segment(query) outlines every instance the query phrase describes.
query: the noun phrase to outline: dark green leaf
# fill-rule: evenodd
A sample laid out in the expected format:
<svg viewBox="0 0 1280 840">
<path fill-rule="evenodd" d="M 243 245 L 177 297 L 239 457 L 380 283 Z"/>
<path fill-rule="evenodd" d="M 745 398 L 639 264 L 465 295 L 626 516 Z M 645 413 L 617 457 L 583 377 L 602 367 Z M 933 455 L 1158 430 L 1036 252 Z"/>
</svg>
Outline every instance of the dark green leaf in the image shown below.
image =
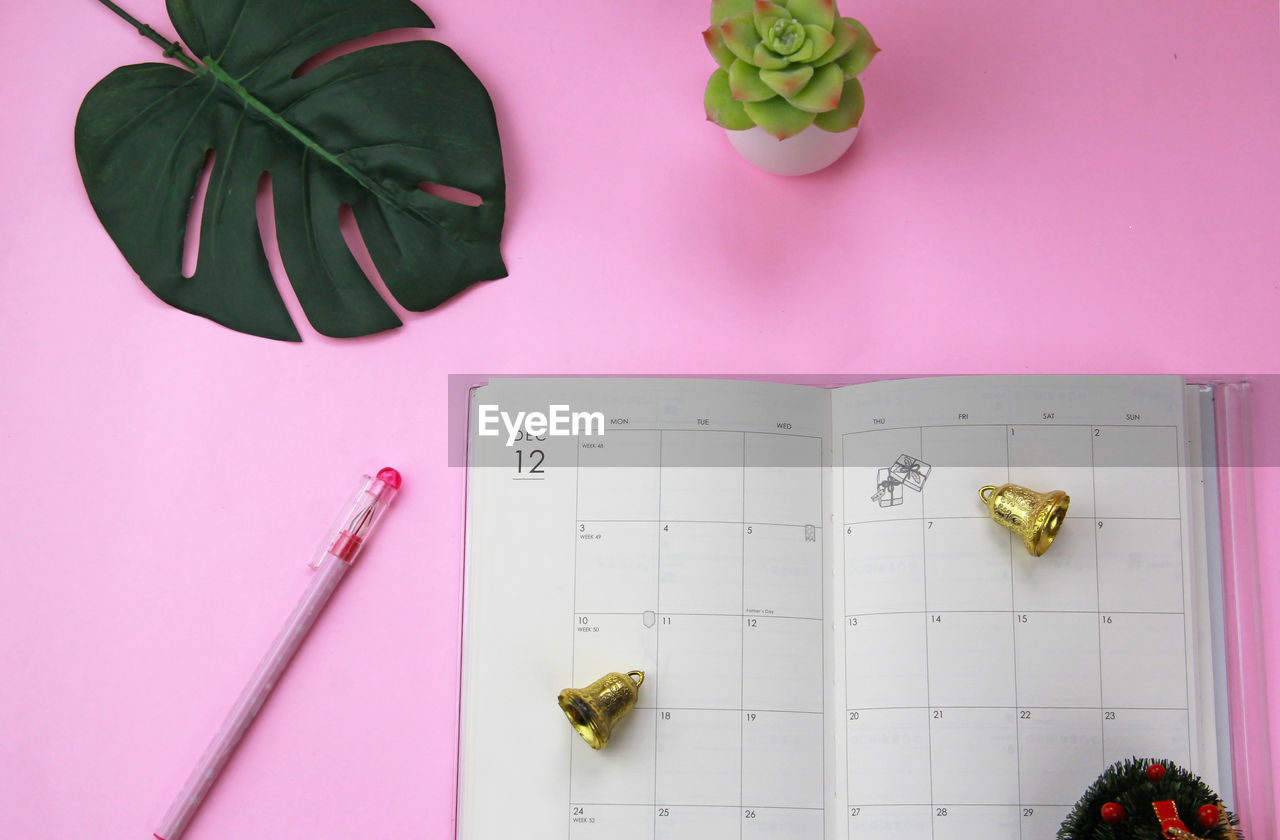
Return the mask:
<svg viewBox="0 0 1280 840">
<path fill-rule="evenodd" d="M 167 303 L 241 331 L 277 339 L 300 339 L 268 269 L 257 226 L 255 203 L 258 180 L 265 171 L 272 179 L 278 244 L 286 271 L 309 321 L 322 334 L 343 337 L 372 334 L 400 324 L 356 263 L 339 230 L 339 207 L 349 205 L 379 273 L 399 304 L 415 312 L 432 308 L 473 283 L 507 274 L 498 248 L 506 202 L 501 153 L 492 104 L 483 86 L 451 50 L 438 42 L 414 41 L 360 49 L 293 79 L 302 62 L 337 44 L 394 28 L 431 26 L 430 20 L 411 0 L 168 0 L 171 20 L 200 63 L 177 57 L 195 69 L 157 63 L 119 67 L 89 92 L 76 123 L 76 153 L 89 198 L 108 232 L 145 284 Z M 197 269 L 189 279 L 182 272 L 184 238 L 193 194 L 208 150 L 215 158 L 203 211 Z M 451 186 L 480 196 L 481 206 L 468 206 L 426 193 L 423 183 Z"/>
</svg>

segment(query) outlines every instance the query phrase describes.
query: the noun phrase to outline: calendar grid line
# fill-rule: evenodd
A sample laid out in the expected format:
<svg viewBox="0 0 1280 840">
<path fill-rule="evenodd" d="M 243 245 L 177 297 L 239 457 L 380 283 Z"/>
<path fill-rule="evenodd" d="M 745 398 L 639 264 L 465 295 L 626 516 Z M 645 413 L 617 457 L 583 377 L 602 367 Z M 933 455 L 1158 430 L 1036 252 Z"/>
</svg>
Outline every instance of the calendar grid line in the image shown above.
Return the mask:
<svg viewBox="0 0 1280 840">
<path fill-rule="evenodd" d="M 914 429 L 924 429 L 943 428 L 947 429 L 964 428 L 1013 428 L 1021 426 L 1033 428 L 1110 428 L 1177 429 L 1177 425 L 1171 424 L 1127 423 L 1117 424 L 1046 422 L 1032 422 L 1019 423 L 972 423 L 956 424 L 952 423 L 934 424 L 920 424 L 894 427 L 884 426 L 842 433 L 841 437 L 889 431 L 906 431 Z"/>
<path fill-rule="evenodd" d="M 823 435 L 810 435 L 794 432 L 785 432 L 770 430 L 737 431 L 729 429 L 718 429 L 703 427 L 664 428 L 628 426 L 611 428 L 606 431 L 605 437 L 610 433 L 643 432 L 656 432 L 660 434 L 664 432 L 710 432 L 723 434 L 760 435 L 770 435 L 780 437 L 792 437 L 822 441 Z"/>
<path fill-rule="evenodd" d="M 1101 754 L 1099 764 L 1104 767 L 1106 763 L 1106 739 L 1105 710 L 1100 704 L 1105 697 L 1102 637 L 1101 624 L 1095 626 L 1098 639 L 1098 678 L 1100 706 L 1098 710 L 1100 731 L 1099 748 Z M 1101 561 L 1098 540 L 1098 528 L 1092 527 L 1095 565 L 1095 599 L 1097 613 L 1100 622 L 1103 613 L 1101 607 Z M 1091 477 L 1091 499 L 1093 520 L 1098 522 L 1096 467 L 1096 432 L 1090 435 Z"/>
<path fill-rule="evenodd" d="M 1160 517 L 1150 516 L 1138 517 L 1108 516 L 1094 518 L 1103 521 L 1181 521 L 1181 517 Z M 849 521 L 842 524 L 846 527 L 909 521 L 917 517 L 902 517 L 900 518 L 891 518 Z M 938 521 L 963 520 L 987 520 L 989 516 L 976 514 L 971 516 L 929 516 L 924 518 L 929 520 Z M 585 520 L 589 521 L 602 521 L 600 520 Z"/>
<path fill-rule="evenodd" d="M 746 613 L 745 599 L 746 595 L 745 587 L 746 579 L 745 544 L 746 480 L 746 434 L 742 438 L 742 460 L 743 464 L 742 475 L 743 489 L 741 510 L 743 522 L 739 529 L 740 537 L 740 601 L 741 611 L 744 617 Z M 744 808 L 745 750 L 745 711 L 740 707 L 739 712 L 740 735 L 739 744 L 739 809 Z M 746 623 L 743 619 L 739 624 L 740 641 L 740 688 L 739 692 L 740 706 L 745 706 L 745 671 Z M 743 819 L 738 819 L 739 840 L 743 834 Z"/>
<path fill-rule="evenodd" d="M 658 519 L 586 519 L 576 520 L 583 523 L 626 524 L 644 524 L 658 522 L 669 524 L 706 524 L 739 525 L 755 525 L 771 527 L 802 528 L 814 527 L 822 531 L 822 525 L 755 521 L 743 519 L 742 522 L 727 520 L 676 519 L 663 517 Z"/>
<path fill-rule="evenodd" d="M 842 715 L 845 732 L 844 738 L 846 759 L 843 771 L 846 781 L 846 807 L 852 798 L 851 777 L 849 766 L 852 762 L 850 751 L 848 714 L 846 709 L 846 714 Z M 845 659 L 843 671 L 844 675 L 844 695 L 846 702 L 849 696 L 848 681 L 848 626 L 842 626 L 843 642 L 840 647 Z M 844 584 L 842 603 L 847 599 L 848 573 L 849 575 L 847 545 L 838 558 L 843 570 Z M 840 501 L 842 513 L 847 510 L 847 470 L 840 468 L 841 494 Z M 842 467 L 845 456 L 844 447 L 845 443 L 844 436 L 841 436 L 839 454 Z M 832 563 L 838 562 L 833 555 Z M 848 615 L 844 619 L 847 624 Z"/>
<path fill-rule="evenodd" d="M 676 808 L 732 808 L 749 807 L 763 811 L 775 810 L 788 811 L 823 812 L 825 808 L 817 807 L 774 805 L 758 805 L 747 802 L 740 806 L 735 804 L 695 803 L 682 803 L 664 802 L 661 807 Z M 651 807 L 656 811 L 656 806 L 652 806 L 645 803 L 625 802 L 601 802 L 582 800 L 574 800 L 571 804 L 586 807 Z"/>
<path fill-rule="evenodd" d="M 821 635 L 822 649 L 823 723 L 822 754 L 822 767 L 824 814 L 822 825 L 822 837 L 826 840 L 827 832 L 827 820 L 825 816 L 825 796 L 827 789 L 827 763 L 826 758 L 828 747 L 826 720 L 828 694 L 826 690 L 827 656 L 827 635 L 824 631 Z M 825 622 L 828 612 L 828 588 L 832 576 L 826 574 L 827 542 L 824 538 L 820 543 L 820 561 L 819 566 L 821 585 L 820 611 Z M 826 447 L 822 447 L 819 456 L 818 480 L 819 484 L 819 516 L 817 527 L 820 530 L 827 515 L 825 507 L 826 495 L 826 473 L 825 462 Z M 834 646 L 834 623 L 833 625 L 832 642 Z M 833 566 L 836 559 L 831 556 Z"/>
<path fill-rule="evenodd" d="M 661 572 L 662 550 L 661 525 L 662 499 L 662 472 L 664 451 L 663 446 L 663 432 L 659 429 L 658 434 L 659 476 L 657 497 L 657 509 L 660 519 L 656 522 L 657 530 L 657 549 L 655 601 L 655 613 L 661 616 Z M 657 834 L 657 825 L 658 799 L 657 792 L 659 724 L 660 714 L 654 720 L 654 754 L 652 823 L 655 839 Z M 655 649 L 654 660 L 656 671 L 661 662 L 660 654 L 662 633 L 661 622 L 657 621 L 655 625 Z M 660 697 L 659 690 L 661 683 L 660 675 L 657 675 L 654 696 L 655 712 L 659 707 L 658 701 Z"/>
<path fill-rule="evenodd" d="M 1043 803 L 1039 802 L 1013 803 L 1006 802 L 990 803 L 958 802 L 947 801 L 940 803 L 886 803 L 860 804 L 855 807 L 864 808 L 931 808 L 939 804 L 949 808 L 964 808 L 968 807 L 979 808 L 1008 808 L 1015 809 L 1024 807 L 1039 808 L 1072 808 L 1077 803 Z M 582 804 L 598 804 L 596 803 L 578 803 Z"/>
<path fill-rule="evenodd" d="M 922 515 L 920 519 L 921 535 L 921 577 L 923 601 L 927 611 L 928 603 L 928 553 L 926 520 Z M 928 740 L 930 799 L 934 799 L 933 746 L 933 725 L 929 720 Z M 932 692 L 930 668 L 925 668 L 926 697 L 932 702 Z M 925 654 L 925 660 L 928 664 L 930 647 L 928 623 L 924 627 Z M 923 426 L 919 430 L 919 441 L 917 451 L 923 459 Z M 936 837 L 936 820 L 931 819 L 930 829 L 932 837 Z"/>
<path fill-rule="evenodd" d="M 1182 628 L 1184 643 L 1184 695 L 1186 706 L 1190 707 L 1190 689 L 1188 680 L 1192 672 L 1190 660 L 1191 646 L 1185 643 L 1187 628 L 1186 612 L 1188 607 L 1186 585 L 1186 573 L 1187 559 L 1185 555 L 1184 530 L 1180 527 L 1178 531 L 1179 551 L 1179 557 L 1183 568 L 1180 577 L 1182 596 Z M 1180 472 L 1183 465 L 1183 451 L 1175 439 L 1175 446 L 1176 458 Z M 1188 713 L 1187 720 L 1187 730 L 1188 748 L 1190 753 L 1194 746 L 1191 734 L 1191 717 Z M 1183 516 L 1182 498 L 1182 488 L 1179 486 L 1178 497 L 1179 520 Z"/>
<path fill-rule="evenodd" d="M 1081 706 L 1029 704 L 1019 704 L 1011 706 L 999 705 L 931 704 L 925 705 L 859 706 L 846 708 L 847 712 L 930 710 L 1000 710 L 1017 711 L 1021 710 L 1066 711 L 1085 711 L 1099 709 L 1096 705 Z M 1108 711 L 1189 711 L 1189 707 L 1144 706 L 1105 705 L 1101 708 Z"/>
<path fill-rule="evenodd" d="M 798 709 L 787 709 L 744 707 L 740 709 L 731 707 L 698 707 L 666 706 L 660 707 L 649 705 L 637 704 L 636 709 L 656 711 L 681 711 L 704 712 L 735 712 L 765 714 L 792 715 L 822 715 L 823 711 Z"/>
<path fill-rule="evenodd" d="M 728 613 L 694 612 L 655 612 L 655 616 L 684 617 L 713 617 L 754 618 L 796 621 L 824 621 L 821 617 L 766 614 L 758 612 L 745 612 L 740 614 Z M 594 610 L 584 610 L 575 614 L 579 616 L 593 615 L 608 616 L 640 616 L 645 613 L 632 611 L 614 612 Z"/>
<path fill-rule="evenodd" d="M 1006 610 L 993 609 L 989 610 L 906 610 L 875 612 L 862 612 L 846 614 L 845 618 L 853 618 L 920 614 L 918 615 L 937 614 L 998 614 L 1006 612 Z M 1102 610 L 1100 615 L 1126 616 L 1131 615 L 1162 615 L 1173 616 L 1184 615 L 1183 611 L 1131 610 Z M 1096 610 L 1050 610 L 1014 609 L 1013 613 L 1031 615 L 1094 615 Z"/>
<path fill-rule="evenodd" d="M 574 510 L 576 522 L 579 507 L 580 485 L 580 467 L 581 445 L 580 435 L 574 435 L 574 441 L 575 461 Z M 574 540 L 573 561 L 573 591 L 576 610 L 578 561 L 578 546 L 579 540 L 575 534 Z M 574 632 L 570 646 L 571 655 L 570 682 L 572 684 L 576 671 L 576 628 L 571 626 Z M 568 757 L 568 763 L 569 793 L 571 798 L 573 791 L 573 742 L 569 740 Z M 572 840 L 573 823 L 571 818 L 566 824 L 566 837 Z M 576 625 L 577 612 L 574 613 L 574 624 Z M 572 815 L 572 806 L 569 811 Z"/>
<path fill-rule="evenodd" d="M 1015 703 L 1019 696 L 1018 684 L 1017 653 L 1016 609 L 1015 572 L 1013 552 L 1014 548 L 1012 533 L 1008 532 L 1005 537 L 1008 545 L 1010 597 L 1010 632 L 1013 657 L 1013 682 Z M 1022 729 L 1019 717 L 1015 717 L 1015 753 L 1016 759 L 1018 802 L 1022 803 Z M 1008 427 L 1005 437 L 1006 451 L 1006 482 L 1011 481 L 1011 447 L 1012 427 Z M 1022 820 L 1018 822 L 1019 840 L 1024 837 Z"/>
</svg>

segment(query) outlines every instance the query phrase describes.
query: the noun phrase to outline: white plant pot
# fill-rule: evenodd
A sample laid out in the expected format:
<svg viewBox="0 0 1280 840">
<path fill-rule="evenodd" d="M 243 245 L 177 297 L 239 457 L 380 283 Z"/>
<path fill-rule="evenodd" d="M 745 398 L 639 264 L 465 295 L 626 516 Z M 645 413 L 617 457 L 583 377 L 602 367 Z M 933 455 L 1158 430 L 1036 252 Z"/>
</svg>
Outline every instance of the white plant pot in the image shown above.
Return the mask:
<svg viewBox="0 0 1280 840">
<path fill-rule="evenodd" d="M 834 163 L 850 148 L 859 130 L 856 126 L 844 132 L 829 132 L 811 124 L 798 134 L 784 140 L 779 140 L 758 126 L 745 130 L 726 130 L 729 140 L 740 155 L 759 168 L 774 174 L 790 176 L 804 175 L 819 171 Z"/>
</svg>

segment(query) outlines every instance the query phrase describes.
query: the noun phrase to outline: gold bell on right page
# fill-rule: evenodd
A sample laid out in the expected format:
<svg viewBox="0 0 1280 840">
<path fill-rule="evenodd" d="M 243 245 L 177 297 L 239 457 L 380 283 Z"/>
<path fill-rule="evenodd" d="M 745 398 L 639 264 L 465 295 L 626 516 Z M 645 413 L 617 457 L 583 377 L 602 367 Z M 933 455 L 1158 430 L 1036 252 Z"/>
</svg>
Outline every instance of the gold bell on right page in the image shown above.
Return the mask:
<svg viewBox="0 0 1280 840">
<path fill-rule="evenodd" d="M 644 679 L 643 671 L 630 671 L 626 673 L 610 673 L 581 689 L 568 688 L 561 691 L 557 697 L 559 705 L 574 728 L 593 749 L 599 750 L 607 745 L 614 726 L 635 706 L 638 696 L 638 690 Z"/>
<path fill-rule="evenodd" d="M 979 490 L 980 498 L 987 507 L 991 518 L 1021 538 L 1028 552 L 1035 557 L 1042 556 L 1053 542 L 1061 526 L 1071 499 L 1064 491 L 1056 490 L 1046 493 L 1040 493 L 1018 485 L 1007 483 L 999 487 L 986 485 Z"/>
</svg>

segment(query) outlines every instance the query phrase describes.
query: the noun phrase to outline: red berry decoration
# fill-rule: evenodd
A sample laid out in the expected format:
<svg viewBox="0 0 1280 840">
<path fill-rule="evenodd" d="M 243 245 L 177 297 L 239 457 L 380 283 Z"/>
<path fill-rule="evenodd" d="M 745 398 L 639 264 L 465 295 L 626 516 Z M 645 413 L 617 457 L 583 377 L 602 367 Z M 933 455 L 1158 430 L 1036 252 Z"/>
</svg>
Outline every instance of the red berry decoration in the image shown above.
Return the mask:
<svg viewBox="0 0 1280 840">
<path fill-rule="evenodd" d="M 1118 802 L 1111 801 L 1106 803 L 1101 806 L 1100 813 L 1103 821 L 1113 825 L 1125 820 L 1126 814 L 1124 807 Z"/>
<path fill-rule="evenodd" d="M 1167 771 L 1164 765 L 1160 764 L 1152 764 L 1147 769 L 1147 776 L 1150 781 L 1156 782 L 1162 780 L 1165 776 Z"/>
<path fill-rule="evenodd" d="M 1220 809 L 1215 805 L 1211 804 L 1207 804 L 1200 807 L 1197 812 L 1197 818 L 1200 825 L 1207 828 L 1215 825 L 1219 822 L 1220 816 Z"/>
</svg>

